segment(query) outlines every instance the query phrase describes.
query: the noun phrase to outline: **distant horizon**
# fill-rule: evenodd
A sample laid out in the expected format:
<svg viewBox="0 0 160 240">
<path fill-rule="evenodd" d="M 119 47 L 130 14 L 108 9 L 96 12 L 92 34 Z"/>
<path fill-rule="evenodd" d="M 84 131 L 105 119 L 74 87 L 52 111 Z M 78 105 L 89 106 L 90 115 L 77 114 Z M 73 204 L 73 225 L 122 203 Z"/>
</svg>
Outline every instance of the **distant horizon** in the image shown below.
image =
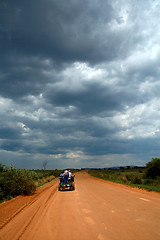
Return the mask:
<svg viewBox="0 0 160 240">
<path fill-rule="evenodd" d="M 113 169 L 128 168 L 143 168 L 147 167 L 143 165 L 144 166 L 129 165 L 131 166 L 127 165 L 129 166 L 120 166 L 104 167 L 99 167 L 93 168 L 95 167 L 90 167 L 82 168 L 84 167 L 78 168 L 65 168 L 59 169 L 55 168 L 51 169 L 45 168 L 47 169 L 39 168 L 40 169 L 36 168 L 38 169 L 30 168 L 26 169 L 27 170 L 41 170 L 46 171 L 59 170 L 63 170 L 61 171 L 68 170 L 72 170 L 70 171 L 75 170 L 84 170 L 99 169 Z M 25 169 L 26 168 L 19 168 L 21 169 Z M 13 167 L 17 168 L 14 166 L 13 166 Z"/>
</svg>

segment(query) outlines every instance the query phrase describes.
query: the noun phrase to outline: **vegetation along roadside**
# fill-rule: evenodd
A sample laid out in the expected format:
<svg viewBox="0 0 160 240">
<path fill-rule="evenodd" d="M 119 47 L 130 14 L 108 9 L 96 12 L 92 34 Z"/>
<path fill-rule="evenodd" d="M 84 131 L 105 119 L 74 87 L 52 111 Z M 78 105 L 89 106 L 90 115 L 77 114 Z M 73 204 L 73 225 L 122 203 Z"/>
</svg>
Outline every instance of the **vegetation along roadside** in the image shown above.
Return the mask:
<svg viewBox="0 0 160 240">
<path fill-rule="evenodd" d="M 149 191 L 151 191 L 160 192 L 160 159 L 158 158 L 153 158 L 151 161 L 146 164 L 146 167 L 129 167 L 131 166 L 126 167 L 122 167 L 115 169 L 110 168 L 108 169 L 93 169 L 89 170 L 89 174 L 92 176 L 100 178 L 106 180 L 123 184 L 132 186 L 133 187 L 137 187 L 145 189 Z"/>
<path fill-rule="evenodd" d="M 11 166 L 8 166 L 0 164 L 0 202 L 11 199 L 12 198 L 22 194 L 25 195 L 29 195 L 34 193 L 37 187 L 38 187 L 46 183 L 51 181 L 57 177 L 58 177 L 61 172 L 61 170 L 35 170 L 17 169 Z"/>
</svg>

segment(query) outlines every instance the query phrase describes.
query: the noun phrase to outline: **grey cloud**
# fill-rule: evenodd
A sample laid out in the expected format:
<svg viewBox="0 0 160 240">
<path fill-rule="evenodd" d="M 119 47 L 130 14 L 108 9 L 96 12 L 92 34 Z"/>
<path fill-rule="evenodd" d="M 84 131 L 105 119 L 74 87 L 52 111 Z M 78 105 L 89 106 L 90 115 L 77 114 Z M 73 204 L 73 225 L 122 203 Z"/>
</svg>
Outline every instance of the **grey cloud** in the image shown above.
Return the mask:
<svg viewBox="0 0 160 240">
<path fill-rule="evenodd" d="M 119 84 L 108 86 L 99 82 L 98 78 L 97 80 L 90 83 L 83 83 L 83 89 L 73 89 L 71 85 L 66 86 L 68 87 L 63 87 L 63 83 L 61 86 L 57 86 L 56 84 L 51 87 L 45 92 L 44 97 L 49 102 L 55 106 L 60 106 L 64 107 L 73 106 L 76 108 L 73 111 L 77 114 L 81 114 L 88 115 L 97 114 L 102 116 L 106 115 L 107 116 L 114 114 L 116 112 L 123 111 L 126 106 L 133 106 L 138 103 L 142 103 L 145 101 L 144 94 L 139 91 L 139 86 L 135 85 L 135 83 L 131 81 L 128 86 Z"/>
<path fill-rule="evenodd" d="M 1 139 L 12 139 L 19 138 L 20 134 L 20 130 L 19 132 L 17 129 L 9 127 L 1 127 L 0 131 L 0 135 Z"/>
<path fill-rule="evenodd" d="M 2 25 L 1 29 L 3 38 L 1 40 L 4 46 L 1 50 L 6 52 L 10 51 L 28 55 L 36 55 L 49 57 L 56 61 L 62 62 L 85 61 L 92 63 L 98 63 L 101 61 L 107 61 L 119 58 L 125 57 L 127 52 L 131 51 L 131 48 L 136 47 L 136 37 L 133 31 L 137 31 L 132 26 L 131 29 L 120 28 L 117 32 L 112 30 L 112 26 L 108 25 L 114 21 L 121 27 L 120 15 L 118 11 L 110 1 L 91 1 L 86 1 L 84 5 L 77 1 L 63 1 L 59 2 L 55 1 L 36 1 L 27 1 L 10 3 L 10 1 L 2 1 L 1 13 L 1 19 Z"/>
<path fill-rule="evenodd" d="M 76 107 L 78 111 L 79 111 L 85 114 L 92 114 L 96 112 L 115 110 L 119 108 L 121 103 L 120 102 L 116 100 L 117 96 L 116 93 L 113 92 L 109 89 L 99 85 L 98 83 L 94 84 L 93 82 L 93 84 L 86 85 L 84 90 L 80 90 L 80 92 L 78 89 L 75 91 L 71 89 L 56 89 L 56 86 L 49 90 L 44 96 L 46 96 L 50 102 L 51 103 L 56 106 L 67 106 L 72 105 Z"/>
<path fill-rule="evenodd" d="M 17 99 L 30 95 L 38 95 L 43 92 L 45 85 L 51 81 L 51 79 L 45 75 L 45 71 L 46 73 L 50 68 L 50 63 L 47 63 L 47 60 L 38 58 L 38 57 L 29 57 L 14 55 L 15 56 L 11 56 L 13 55 L 6 57 L 5 61 L 3 61 L 3 65 L 1 65 L 0 78 L 1 86 L 0 90 L 0 94 L 4 97 L 13 99 Z M 57 81 L 52 76 L 52 82 Z"/>
</svg>

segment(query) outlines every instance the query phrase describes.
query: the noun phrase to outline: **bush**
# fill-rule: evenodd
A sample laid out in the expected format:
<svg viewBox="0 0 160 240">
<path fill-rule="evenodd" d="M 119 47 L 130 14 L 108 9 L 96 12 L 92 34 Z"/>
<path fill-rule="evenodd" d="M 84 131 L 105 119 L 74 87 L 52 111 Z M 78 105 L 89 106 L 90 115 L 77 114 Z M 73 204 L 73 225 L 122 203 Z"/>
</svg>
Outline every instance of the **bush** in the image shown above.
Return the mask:
<svg viewBox="0 0 160 240">
<path fill-rule="evenodd" d="M 140 177 L 136 176 L 135 176 L 132 181 L 133 184 L 142 184 L 142 179 Z"/>
<path fill-rule="evenodd" d="M 149 185 L 152 186 L 154 182 L 154 180 L 152 179 L 145 179 L 144 182 L 145 185 Z"/>
<path fill-rule="evenodd" d="M 14 197 L 18 195 L 22 194 L 26 195 L 31 194 L 35 191 L 36 187 L 33 179 L 32 178 L 30 171 L 26 170 L 19 169 L 13 168 L 11 165 L 10 167 L 6 166 L 5 166 L 2 171 L 0 177 L 0 199 L 7 198 L 5 197 L 10 196 Z"/>
<path fill-rule="evenodd" d="M 125 175 L 127 180 L 128 181 L 132 181 L 135 176 L 133 175 L 135 174 L 127 174 Z"/>
<path fill-rule="evenodd" d="M 127 181 L 127 177 L 125 176 L 122 177 L 124 183 L 128 182 Z"/>
<path fill-rule="evenodd" d="M 3 172 L 4 168 L 4 164 L 3 166 L 0 162 L 0 172 Z"/>
<path fill-rule="evenodd" d="M 148 162 L 146 165 L 145 177 L 148 178 L 154 179 L 159 176 L 160 176 L 160 159 L 158 158 L 153 158 L 152 161 Z"/>
</svg>

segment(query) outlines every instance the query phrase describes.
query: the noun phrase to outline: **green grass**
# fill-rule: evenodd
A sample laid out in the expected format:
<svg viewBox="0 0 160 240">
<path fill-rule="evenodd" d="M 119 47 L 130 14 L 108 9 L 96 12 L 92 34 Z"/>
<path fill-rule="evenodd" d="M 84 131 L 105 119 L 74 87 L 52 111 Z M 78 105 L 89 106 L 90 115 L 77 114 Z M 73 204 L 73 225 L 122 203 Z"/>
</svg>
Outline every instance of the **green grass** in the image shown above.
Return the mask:
<svg viewBox="0 0 160 240">
<path fill-rule="evenodd" d="M 158 177 L 155 179 L 154 180 L 152 179 L 145 178 L 145 168 L 132 168 L 128 169 L 124 168 L 122 169 L 111 169 L 105 170 L 99 169 L 93 170 L 89 170 L 89 174 L 92 176 L 106 180 L 122 184 L 128 185 L 134 187 L 142 188 L 147 190 L 150 191 L 160 192 L 160 177 Z"/>
</svg>

